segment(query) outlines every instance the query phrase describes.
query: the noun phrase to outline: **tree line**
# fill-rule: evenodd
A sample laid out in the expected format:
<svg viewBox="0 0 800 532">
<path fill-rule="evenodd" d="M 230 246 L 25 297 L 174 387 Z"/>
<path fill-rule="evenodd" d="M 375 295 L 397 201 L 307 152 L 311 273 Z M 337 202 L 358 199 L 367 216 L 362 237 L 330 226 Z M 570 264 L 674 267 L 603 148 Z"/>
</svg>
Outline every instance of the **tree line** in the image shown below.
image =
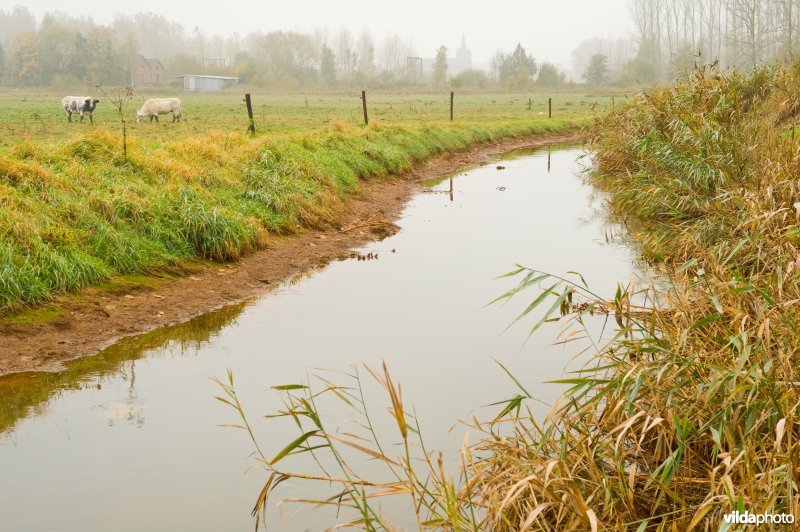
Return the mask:
<svg viewBox="0 0 800 532">
<path fill-rule="evenodd" d="M 30 86 L 123 85 L 131 83 L 131 73 L 138 55 L 159 58 L 173 83 L 179 83 L 175 76 L 188 73 L 238 76 L 245 83 L 290 90 L 301 87 L 369 86 L 390 87 L 423 83 L 438 86 L 521 89 L 538 85 L 551 87 L 567 83 L 566 74 L 551 62 L 538 63 L 520 44 L 508 54 L 498 50 L 487 69 L 472 68 L 458 72 L 449 71 L 447 49 L 443 46 L 427 55 L 436 56 L 421 80 L 408 60 L 420 55 L 411 42 L 391 33 L 378 40 L 366 30 L 355 34 L 345 27 L 335 31 L 320 29 L 310 34 L 280 31 L 224 36 L 207 34 L 197 29 L 189 31 L 179 24 L 153 13 L 119 14 L 106 26 L 96 24 L 91 17 L 57 11 L 45 14 L 40 21 L 25 7 L 18 6 L 8 10 L 0 9 L 0 84 L 8 86 Z"/>
<path fill-rule="evenodd" d="M 591 39 L 583 42 L 572 54 L 576 69 L 591 77 L 599 75 L 607 83 L 629 84 L 635 82 L 648 83 L 669 81 L 684 76 L 698 65 L 715 64 L 724 69 L 750 70 L 756 66 L 777 61 L 794 61 L 800 42 L 800 0 L 629 0 L 629 13 L 633 29 L 631 37 L 619 39 Z M 589 72 L 589 62 L 594 65 Z M 605 62 L 605 69 L 598 63 Z"/>
<path fill-rule="evenodd" d="M 125 85 L 131 82 L 131 70 L 138 54 L 160 59 L 175 84 L 174 76 L 190 73 L 229 75 L 242 78 L 245 83 L 279 89 L 344 86 L 395 87 L 422 83 L 445 87 L 525 89 L 537 86 L 556 87 L 570 83 L 566 72 L 552 62 L 538 61 L 520 44 L 509 52 L 498 51 L 483 69 L 473 68 L 458 72 L 451 70 L 446 46 L 421 54 L 410 41 L 389 33 L 378 40 L 366 30 L 355 34 L 345 27 L 333 32 L 322 28 L 309 34 L 279 31 L 225 36 L 207 34 L 197 29 L 188 31 L 182 25 L 154 13 L 119 14 L 106 26 L 96 24 L 91 17 L 56 11 L 45 14 L 39 22 L 27 8 L 18 6 L 8 10 L 0 9 L 0 85 L 17 86 Z M 572 80 L 597 85 L 664 82 L 684 75 L 695 66 L 717 62 L 723 68 L 749 69 L 765 62 L 793 60 L 800 40 L 800 0 L 628 0 L 633 33 L 628 36 L 586 39 L 573 51 Z M 422 80 L 410 59 L 421 55 L 432 56 Z"/>
<path fill-rule="evenodd" d="M 652 71 L 653 77 L 674 76 L 682 75 L 696 63 L 718 62 L 723 66 L 746 70 L 767 62 L 793 60 L 798 44 L 798 23 L 800 19 L 800 0 L 632 0 L 630 10 L 635 29 L 638 49 L 636 59 Z"/>
</svg>

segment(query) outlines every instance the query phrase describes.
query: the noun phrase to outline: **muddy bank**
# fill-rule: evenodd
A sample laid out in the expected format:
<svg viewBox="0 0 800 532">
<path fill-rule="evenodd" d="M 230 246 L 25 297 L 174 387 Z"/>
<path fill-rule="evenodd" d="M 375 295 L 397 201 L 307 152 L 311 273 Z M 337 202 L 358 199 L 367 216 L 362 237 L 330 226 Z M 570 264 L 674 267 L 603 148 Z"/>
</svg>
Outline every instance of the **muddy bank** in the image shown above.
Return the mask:
<svg viewBox="0 0 800 532">
<path fill-rule="evenodd" d="M 484 144 L 426 161 L 410 172 L 394 178 L 362 182 L 357 194 L 349 199 L 344 213 L 335 225 L 321 230 L 310 230 L 288 237 L 272 237 L 268 246 L 235 263 L 202 265 L 182 277 L 160 276 L 120 280 L 61 297 L 34 313 L 0 320 L 0 375 L 25 371 L 57 371 L 68 360 L 93 354 L 124 337 L 143 333 L 155 328 L 182 322 L 205 312 L 261 294 L 283 281 L 305 271 L 351 255 L 351 249 L 388 236 L 396 230 L 394 224 L 409 197 L 418 189 L 419 182 L 453 170 L 487 162 L 491 155 L 514 149 L 577 139 L 575 134 L 510 139 Z"/>
</svg>

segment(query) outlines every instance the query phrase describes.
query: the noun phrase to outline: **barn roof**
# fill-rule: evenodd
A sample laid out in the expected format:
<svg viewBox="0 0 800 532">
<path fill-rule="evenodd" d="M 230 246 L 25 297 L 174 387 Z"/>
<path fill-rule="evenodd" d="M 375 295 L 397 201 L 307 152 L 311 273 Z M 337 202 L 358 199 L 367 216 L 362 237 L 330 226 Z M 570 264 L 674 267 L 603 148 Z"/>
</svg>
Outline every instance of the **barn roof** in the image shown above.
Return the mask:
<svg viewBox="0 0 800 532">
<path fill-rule="evenodd" d="M 154 58 L 146 58 L 146 60 L 150 68 L 155 68 L 160 65 L 163 70 L 163 66 L 159 60 L 160 59 Z"/>
<path fill-rule="evenodd" d="M 240 77 L 220 76 L 213 75 L 193 74 L 185 74 L 187 75 L 175 76 L 178 78 L 190 77 L 203 78 L 212 79 L 233 80 L 240 80 Z"/>
</svg>

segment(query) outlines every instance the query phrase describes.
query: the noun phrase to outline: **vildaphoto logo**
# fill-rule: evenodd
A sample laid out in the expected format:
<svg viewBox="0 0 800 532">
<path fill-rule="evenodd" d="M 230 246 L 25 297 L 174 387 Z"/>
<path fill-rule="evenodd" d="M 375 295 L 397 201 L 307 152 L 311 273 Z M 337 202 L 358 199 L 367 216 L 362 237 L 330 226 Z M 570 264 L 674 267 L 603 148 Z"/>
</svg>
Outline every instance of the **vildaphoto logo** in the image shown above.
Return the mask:
<svg viewBox="0 0 800 532">
<path fill-rule="evenodd" d="M 743 512 L 736 511 L 726 514 L 723 521 L 727 524 L 754 524 L 758 526 L 762 525 L 783 524 L 792 524 L 796 521 L 794 515 L 782 513 L 778 514 L 758 514 L 747 511 Z"/>
</svg>

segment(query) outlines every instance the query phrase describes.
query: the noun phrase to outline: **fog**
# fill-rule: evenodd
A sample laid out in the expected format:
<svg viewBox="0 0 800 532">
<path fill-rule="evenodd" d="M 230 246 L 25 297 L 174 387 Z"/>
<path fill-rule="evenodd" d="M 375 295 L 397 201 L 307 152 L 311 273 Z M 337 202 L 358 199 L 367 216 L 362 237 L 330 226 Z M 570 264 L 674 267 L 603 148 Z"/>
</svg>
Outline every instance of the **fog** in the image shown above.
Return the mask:
<svg viewBox="0 0 800 532">
<path fill-rule="evenodd" d="M 377 36 L 392 33 L 411 40 L 420 55 L 431 56 L 441 44 L 454 51 L 459 46 L 462 32 L 477 64 L 486 64 L 498 49 L 511 50 L 519 43 L 539 60 L 552 62 L 566 68 L 570 66 L 572 52 L 582 40 L 593 37 L 627 36 L 630 24 L 627 0 L 525 0 L 496 0 L 492 2 L 437 2 L 418 0 L 395 1 L 379 0 L 314 0 L 274 1 L 230 0 L 220 3 L 175 0 L 168 2 L 156 0 L 86 2 L 66 5 L 62 0 L 38 0 L 31 2 L 0 2 L 0 9 L 10 9 L 16 3 L 27 6 L 39 19 L 48 11 L 68 11 L 71 16 L 89 15 L 99 24 L 110 24 L 117 13 L 131 14 L 150 10 L 182 25 L 188 30 L 198 28 L 201 32 L 225 35 L 287 30 L 309 33 L 326 28 L 332 33 L 344 25 L 356 34 L 365 29 Z"/>
<path fill-rule="evenodd" d="M 0 7 L 0 85 L 66 87 L 83 85 L 180 86 L 180 76 L 201 74 L 234 78 L 245 84 L 277 90 L 418 87 L 518 90 L 568 88 L 577 84 L 626 87 L 670 81 L 687 75 L 697 66 L 713 64 L 723 68 L 748 69 L 775 61 L 793 61 L 800 46 L 799 0 L 749 0 L 743 3 L 726 0 L 580 0 L 473 3 L 356 1 L 334 3 L 317 0 L 271 3 L 230 0 L 221 8 L 205 3 L 107 0 L 94 6 L 67 10 L 57 0 L 43 0 L 25 5 Z"/>
</svg>

